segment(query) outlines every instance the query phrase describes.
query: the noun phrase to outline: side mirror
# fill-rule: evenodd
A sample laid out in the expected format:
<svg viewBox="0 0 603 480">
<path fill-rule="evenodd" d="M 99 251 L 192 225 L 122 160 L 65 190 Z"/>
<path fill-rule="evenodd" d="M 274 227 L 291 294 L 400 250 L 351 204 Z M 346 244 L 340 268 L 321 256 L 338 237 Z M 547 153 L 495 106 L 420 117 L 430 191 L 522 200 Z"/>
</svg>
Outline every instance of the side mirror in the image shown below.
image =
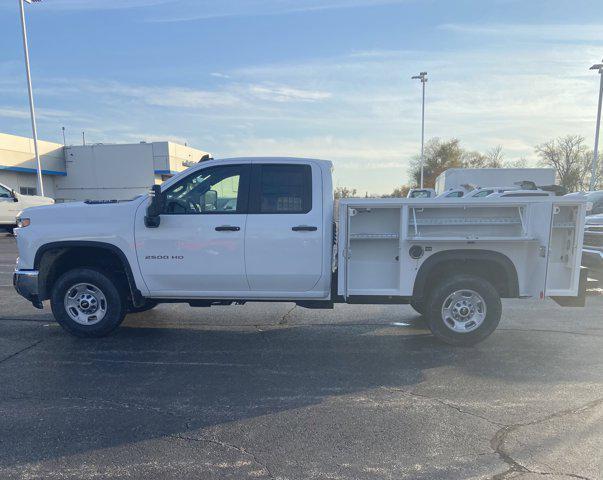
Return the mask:
<svg viewBox="0 0 603 480">
<path fill-rule="evenodd" d="M 202 206 L 202 211 L 217 211 L 217 206 L 218 196 L 217 191 L 213 190 L 207 190 L 203 195 L 201 204 Z"/>
<path fill-rule="evenodd" d="M 18 196 L 15 190 L 13 190 L 15 189 L 11 190 L 11 195 L 13 199 L 14 202 L 18 202 L 19 201 Z"/>
<path fill-rule="evenodd" d="M 155 228 L 159 227 L 160 223 L 160 216 L 164 209 L 164 198 L 161 193 L 161 189 L 160 185 L 154 185 L 151 187 L 150 198 L 151 200 L 147 208 L 147 213 L 145 217 L 145 226 L 149 228 Z"/>
</svg>

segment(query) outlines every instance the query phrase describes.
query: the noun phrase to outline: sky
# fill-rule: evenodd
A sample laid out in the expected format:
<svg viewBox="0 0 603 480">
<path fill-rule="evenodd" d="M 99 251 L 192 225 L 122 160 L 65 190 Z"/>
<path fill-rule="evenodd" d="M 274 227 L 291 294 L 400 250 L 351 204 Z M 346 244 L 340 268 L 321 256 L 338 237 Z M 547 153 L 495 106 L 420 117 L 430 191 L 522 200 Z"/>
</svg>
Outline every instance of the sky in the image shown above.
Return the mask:
<svg viewBox="0 0 603 480">
<path fill-rule="evenodd" d="M 334 161 L 336 184 L 375 194 L 386 193 L 408 181 L 408 162 L 420 152 L 421 84 L 410 77 L 427 70 L 426 111 L 426 137 L 458 138 L 466 149 L 484 151 L 501 144 L 507 161 L 523 158 L 536 166 L 534 146 L 561 135 L 580 134 L 593 146 L 599 76 L 588 68 L 603 59 L 603 5 L 600 0 L 123 0 L 43 0 L 26 7 L 39 138 L 62 143 L 61 127 L 65 126 L 68 144 L 80 144 L 83 130 L 89 143 L 112 143 L 171 140 L 202 149 L 219 157 L 277 155 L 323 158 Z M 17 0 L 0 0 L 0 132 L 31 136 Z"/>
</svg>

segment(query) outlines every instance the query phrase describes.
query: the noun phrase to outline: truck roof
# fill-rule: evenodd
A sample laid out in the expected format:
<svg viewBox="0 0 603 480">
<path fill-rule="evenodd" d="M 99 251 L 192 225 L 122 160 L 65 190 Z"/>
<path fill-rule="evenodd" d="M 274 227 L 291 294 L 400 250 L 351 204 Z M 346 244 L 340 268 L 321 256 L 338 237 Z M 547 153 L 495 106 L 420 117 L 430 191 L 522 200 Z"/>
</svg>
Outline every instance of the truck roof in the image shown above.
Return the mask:
<svg viewBox="0 0 603 480">
<path fill-rule="evenodd" d="M 218 160 L 224 161 L 229 160 L 227 161 L 240 160 L 251 161 L 251 163 L 261 163 L 265 162 L 276 163 L 307 162 L 310 161 L 318 163 L 330 168 L 334 165 L 330 160 L 317 159 L 313 158 L 295 157 L 262 156 L 256 157 L 236 157 L 222 158 Z"/>
</svg>

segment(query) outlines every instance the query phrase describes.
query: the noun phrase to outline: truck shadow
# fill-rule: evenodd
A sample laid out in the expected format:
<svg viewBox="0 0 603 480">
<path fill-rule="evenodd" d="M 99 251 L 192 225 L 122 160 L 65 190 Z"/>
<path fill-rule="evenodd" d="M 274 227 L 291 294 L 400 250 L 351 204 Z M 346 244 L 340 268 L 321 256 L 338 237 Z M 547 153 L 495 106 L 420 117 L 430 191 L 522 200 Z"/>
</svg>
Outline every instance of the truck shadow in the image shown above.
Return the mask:
<svg viewBox="0 0 603 480">
<path fill-rule="evenodd" d="M 380 326 L 285 328 L 266 331 L 205 330 L 122 328 L 112 337 L 96 340 L 75 339 L 54 328 L 48 330 L 48 337 L 12 364 L 17 370 L 0 369 L 3 443 L 0 467 L 36 462 L 158 438 L 184 434 L 213 426 L 312 405 L 334 396 L 346 395 L 381 387 L 405 388 L 420 382 L 426 369 L 450 362 L 455 354 L 452 348 L 434 348 L 435 341 L 427 335 L 412 336 L 382 335 Z"/>
<path fill-rule="evenodd" d="M 458 349 L 441 344 L 429 335 L 418 333 L 407 335 L 403 329 L 385 325 L 278 328 L 265 331 L 220 329 L 204 330 L 145 328 L 122 328 L 114 336 L 97 340 L 75 339 L 56 329 L 48 329 L 46 338 L 7 368 L 0 370 L 2 450 L 0 468 L 18 468 L 23 465 L 157 439 L 203 436 L 220 425 L 317 405 L 335 398 L 377 389 L 410 391 L 424 379 L 429 369 L 450 366 L 478 375 L 529 381 L 531 373 L 511 372 L 525 346 L 519 333 L 512 346 L 500 337 L 470 349 Z M 576 376 L 572 368 L 556 371 L 548 380 L 559 380 L 558 375 Z M 541 345 L 542 352 L 529 355 L 554 355 L 549 345 Z"/>
</svg>

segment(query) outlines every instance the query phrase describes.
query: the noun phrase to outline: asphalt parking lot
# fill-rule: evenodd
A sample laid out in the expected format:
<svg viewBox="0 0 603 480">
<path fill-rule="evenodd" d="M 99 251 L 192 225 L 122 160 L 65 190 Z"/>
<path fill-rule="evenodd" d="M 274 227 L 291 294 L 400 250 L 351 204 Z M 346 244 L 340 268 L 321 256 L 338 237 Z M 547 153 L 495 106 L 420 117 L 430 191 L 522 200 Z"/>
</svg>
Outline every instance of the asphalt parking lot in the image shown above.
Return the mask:
<svg viewBox="0 0 603 480">
<path fill-rule="evenodd" d="M 339 306 L 333 311 L 309 311 L 290 304 L 254 304 L 232 307 L 193 308 L 179 305 L 161 305 L 151 312 L 129 316 L 116 334 L 102 340 L 73 339 L 53 323 L 48 307 L 37 311 L 12 291 L 11 278 L 16 252 L 13 238 L 0 236 L 0 479 L 108 478 L 289 479 L 433 479 L 504 478 L 601 479 L 603 443 L 603 295 L 590 295 L 586 309 L 564 309 L 549 301 L 505 301 L 502 325 L 488 340 L 473 348 L 454 348 L 439 343 L 423 328 L 421 318 L 407 306 Z"/>
</svg>

